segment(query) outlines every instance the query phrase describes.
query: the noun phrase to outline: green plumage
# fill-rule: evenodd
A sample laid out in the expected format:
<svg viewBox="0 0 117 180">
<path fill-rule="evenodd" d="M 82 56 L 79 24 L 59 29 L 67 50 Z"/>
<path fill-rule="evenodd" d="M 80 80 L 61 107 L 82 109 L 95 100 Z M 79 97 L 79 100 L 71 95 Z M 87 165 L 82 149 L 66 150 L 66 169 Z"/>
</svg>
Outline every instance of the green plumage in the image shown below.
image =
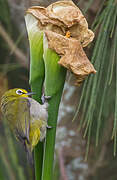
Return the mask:
<svg viewBox="0 0 117 180">
<path fill-rule="evenodd" d="M 47 121 L 48 116 L 47 109 L 48 104 L 46 103 L 42 105 L 33 99 L 28 97 L 28 93 L 26 90 L 20 89 L 13 89 L 8 91 L 2 96 L 1 103 L 1 110 L 5 118 L 6 119 L 11 130 L 15 135 L 18 140 L 23 144 L 25 148 L 29 153 L 32 152 L 33 148 L 35 147 L 39 140 L 42 141 L 45 137 L 46 133 Z M 18 93 L 19 91 L 19 95 Z"/>
</svg>

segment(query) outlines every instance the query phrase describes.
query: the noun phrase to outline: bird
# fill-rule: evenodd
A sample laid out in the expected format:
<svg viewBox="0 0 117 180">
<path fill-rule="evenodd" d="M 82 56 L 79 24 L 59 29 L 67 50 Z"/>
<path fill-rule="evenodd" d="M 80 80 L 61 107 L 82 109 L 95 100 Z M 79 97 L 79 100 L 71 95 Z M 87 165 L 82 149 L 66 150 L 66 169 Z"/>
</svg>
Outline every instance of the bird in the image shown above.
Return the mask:
<svg viewBox="0 0 117 180">
<path fill-rule="evenodd" d="M 4 93 L 1 99 L 1 111 L 3 115 L 3 116 L 8 123 L 7 123 L 11 131 L 12 131 L 16 138 L 18 140 L 22 143 L 27 154 L 29 161 L 32 161 L 32 152 L 34 148 L 38 143 L 39 141 L 43 141 L 46 135 L 46 128 L 50 126 L 47 125 L 48 113 L 48 105 L 47 100 L 46 102 L 44 97 L 43 100 L 43 104 L 41 104 L 32 98 L 30 96 L 34 93 L 26 91 L 25 89 L 16 88 L 8 90 Z"/>
</svg>

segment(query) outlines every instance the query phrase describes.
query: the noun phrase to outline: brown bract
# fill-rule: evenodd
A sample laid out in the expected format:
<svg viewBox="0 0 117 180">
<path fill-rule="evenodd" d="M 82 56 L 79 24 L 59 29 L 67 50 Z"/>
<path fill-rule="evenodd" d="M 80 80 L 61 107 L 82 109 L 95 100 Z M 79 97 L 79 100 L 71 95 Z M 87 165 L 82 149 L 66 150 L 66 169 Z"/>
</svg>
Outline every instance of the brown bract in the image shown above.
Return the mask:
<svg viewBox="0 0 117 180">
<path fill-rule="evenodd" d="M 50 30 L 54 32 L 56 32 L 62 35 L 66 35 L 66 31 L 70 31 L 71 36 L 76 39 L 78 39 L 81 43 L 83 47 L 87 46 L 93 39 L 94 37 L 94 33 L 90 30 L 88 28 L 88 24 L 85 18 L 79 8 L 71 1 L 59 1 L 50 5 L 46 8 L 38 6 L 34 6 L 28 9 L 27 12 L 28 13 L 32 14 L 34 17 L 38 19 L 39 23 L 40 24 L 38 24 L 41 30 Z"/>
<path fill-rule="evenodd" d="M 52 49 L 58 53 L 61 57 L 59 63 L 61 65 L 65 67 L 75 74 L 77 81 L 76 79 L 76 84 L 79 85 L 85 78 L 88 74 L 92 73 L 96 73 L 96 72 L 93 66 L 88 59 L 82 47 L 80 42 L 79 41 L 72 38 L 63 37 L 62 35 L 57 35 L 59 34 L 49 31 L 45 31 L 45 34 L 48 41 L 48 47 Z"/>
<path fill-rule="evenodd" d="M 58 20 L 63 23 L 65 28 L 70 31 L 72 37 L 79 40 L 82 44 L 83 47 L 87 46 L 93 39 L 94 37 L 94 33 L 90 30 L 88 28 L 88 24 L 85 18 L 79 8 L 71 1 L 59 1 L 57 2 L 56 2 L 47 7 L 47 14 L 50 18 Z"/>
<path fill-rule="evenodd" d="M 50 5 L 46 8 L 38 6 L 35 6 L 28 9 L 27 12 L 28 13 L 32 14 L 37 20 L 38 18 L 38 23 L 39 29 L 44 31 L 48 41 L 49 48 L 50 48 L 56 51 L 61 57 L 59 64 L 60 64 L 68 69 L 75 74 L 75 75 L 77 79 L 77 83 L 75 84 L 80 84 L 88 74 L 92 73 L 96 73 L 96 72 L 93 66 L 88 59 L 83 49 L 83 47 L 87 46 L 93 39 L 94 37 L 94 33 L 89 29 L 88 28 L 88 24 L 85 18 L 79 8 L 71 1 L 59 1 Z M 65 37 L 67 30 L 70 34 L 70 38 Z"/>
</svg>

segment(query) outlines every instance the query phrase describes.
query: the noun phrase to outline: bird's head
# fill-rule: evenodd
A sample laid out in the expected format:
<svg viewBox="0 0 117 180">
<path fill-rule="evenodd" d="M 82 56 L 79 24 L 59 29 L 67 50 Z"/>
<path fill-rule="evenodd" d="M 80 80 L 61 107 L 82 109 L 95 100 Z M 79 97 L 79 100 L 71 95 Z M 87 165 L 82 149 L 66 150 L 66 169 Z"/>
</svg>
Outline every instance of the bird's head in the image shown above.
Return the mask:
<svg viewBox="0 0 117 180">
<path fill-rule="evenodd" d="M 25 89 L 15 88 L 13 89 L 11 89 L 5 92 L 6 93 L 2 96 L 11 97 L 28 97 L 29 95 L 29 94 Z"/>
<path fill-rule="evenodd" d="M 11 89 L 5 92 L 1 99 L 1 104 L 5 102 L 8 103 L 6 102 L 11 101 L 20 97 L 28 97 L 33 94 L 35 94 L 31 92 L 27 92 L 25 89 L 15 88 L 13 89 Z"/>
</svg>

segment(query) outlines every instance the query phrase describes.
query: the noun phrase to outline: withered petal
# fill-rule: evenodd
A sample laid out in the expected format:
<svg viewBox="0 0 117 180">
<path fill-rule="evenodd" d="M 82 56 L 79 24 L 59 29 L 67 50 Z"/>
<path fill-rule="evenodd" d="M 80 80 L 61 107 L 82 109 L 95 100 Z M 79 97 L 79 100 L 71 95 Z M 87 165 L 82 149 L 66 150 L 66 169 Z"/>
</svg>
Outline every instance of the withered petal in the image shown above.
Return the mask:
<svg viewBox="0 0 117 180">
<path fill-rule="evenodd" d="M 47 7 L 47 11 L 48 17 L 55 19 L 57 19 L 64 23 L 68 28 L 75 24 L 80 23 L 81 20 L 82 23 L 84 27 L 85 25 L 88 29 L 88 25 L 86 20 L 78 7 L 71 1 L 60 1 L 53 3 Z"/>
<path fill-rule="evenodd" d="M 56 2 L 47 7 L 47 11 L 48 17 L 52 18 L 53 19 L 57 19 L 64 23 L 65 26 L 67 27 L 71 34 L 71 36 L 80 41 L 83 47 L 87 46 L 93 39 L 94 37 L 94 33 L 90 30 L 88 28 L 88 24 L 84 16 L 78 7 L 71 1 L 59 1 L 57 2 Z"/>
<path fill-rule="evenodd" d="M 72 38 L 68 38 L 64 36 L 58 34 L 50 31 L 45 31 L 45 34 L 48 41 L 48 47 L 54 50 L 58 54 L 61 56 L 60 60 L 58 63 L 68 69 L 75 74 L 77 81 L 76 79 L 77 84 L 79 84 L 83 81 L 86 76 L 92 73 L 96 73 L 96 71 L 93 66 L 90 62 L 85 53 L 82 47 L 80 42 L 79 41 Z"/>
<path fill-rule="evenodd" d="M 83 49 L 83 47 L 87 46 L 93 39 L 94 37 L 94 33 L 89 29 L 88 28 L 88 24 L 84 16 L 78 7 L 71 1 L 67 1 L 63 0 L 64 1 L 60 1 L 53 3 L 46 8 L 38 6 L 36 6 L 32 7 L 27 10 L 27 13 L 29 13 L 33 16 L 38 20 L 38 23 L 39 29 L 44 31 L 46 36 L 48 40 L 48 47 L 54 50 L 58 54 L 61 56 L 59 63 L 61 65 L 73 72 L 76 77 L 76 84 L 79 85 L 85 78 L 85 77 L 91 73 L 96 73 L 96 71 L 93 66 L 88 59 Z M 69 32 L 69 36 L 67 37 L 65 32 Z"/>
<path fill-rule="evenodd" d="M 30 14 L 33 15 L 37 20 L 38 18 L 38 24 L 40 29 L 44 30 L 48 29 L 46 30 L 51 30 L 58 33 L 63 34 L 62 30 L 63 28 L 63 23 L 57 20 L 50 19 L 47 15 L 46 8 L 38 6 L 34 6 L 30 8 L 25 12 Z"/>
<path fill-rule="evenodd" d="M 59 34 L 64 35 L 66 34 L 66 29 L 68 32 L 69 30 L 72 37 L 79 40 L 84 48 L 86 46 L 93 40 L 94 36 L 94 33 L 90 30 L 88 28 L 88 24 L 84 16 L 78 7 L 71 1 L 67 1 L 63 0 L 65 1 L 60 1 L 53 3 L 46 8 L 38 6 L 34 6 L 28 9 L 27 12 L 27 13 L 31 13 L 32 15 L 38 19 L 39 23 L 39 28 L 42 30 L 50 30 Z"/>
</svg>

